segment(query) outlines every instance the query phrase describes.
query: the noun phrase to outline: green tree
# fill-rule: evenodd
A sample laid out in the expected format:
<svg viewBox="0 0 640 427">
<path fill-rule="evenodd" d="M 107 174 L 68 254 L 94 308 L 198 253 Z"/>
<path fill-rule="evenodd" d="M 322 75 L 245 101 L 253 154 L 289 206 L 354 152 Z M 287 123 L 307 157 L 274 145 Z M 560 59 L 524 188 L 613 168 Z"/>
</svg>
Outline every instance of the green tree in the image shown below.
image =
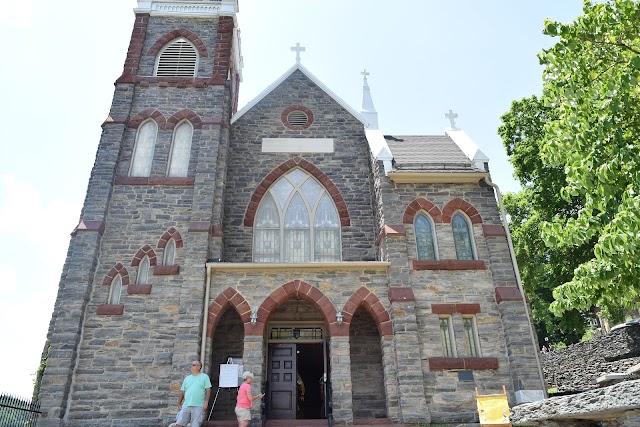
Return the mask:
<svg viewBox="0 0 640 427">
<path fill-rule="evenodd" d="M 507 194 L 504 200 L 506 209 L 509 214 L 514 247 L 526 293 L 530 298 L 535 326 L 539 337 L 549 337 L 552 342 L 576 343 L 583 336 L 587 325 L 588 314 L 575 309 L 570 310 L 561 318 L 554 316 L 548 308 L 553 301 L 553 291 L 560 284 L 572 279 L 575 268 L 592 257 L 593 245 L 589 243 L 575 247 L 549 248 L 541 237 L 540 225 L 558 215 L 575 216 L 582 205 L 581 199 L 577 197 L 566 200 L 560 196 L 560 191 L 566 184 L 564 172 L 561 168 L 548 166 L 544 163 L 540 153 L 544 142 L 544 126 L 546 122 L 556 119 L 557 115 L 553 109 L 548 107 L 536 96 L 512 102 L 511 110 L 502 116 L 502 124 L 498 131 L 502 138 L 517 178 L 525 190 L 517 194 Z"/>
<path fill-rule="evenodd" d="M 563 171 L 566 179 L 559 193 L 565 201 L 580 200 L 576 214 L 559 214 L 541 225 L 545 241 L 551 248 L 564 249 L 593 244 L 592 256 L 575 269 L 573 278 L 555 289 L 552 310 L 559 315 L 571 309 L 589 310 L 594 305 L 601 307 L 606 314 L 614 317 L 620 310 L 634 307 L 638 302 L 640 271 L 640 124 L 640 89 L 637 82 L 640 72 L 640 2 L 631 0 L 612 0 L 597 5 L 585 2 L 583 15 L 568 25 L 546 20 L 544 32 L 548 35 L 560 38 L 554 46 L 540 54 L 544 80 L 542 99 L 546 107 L 558 116 L 546 122 L 543 129 L 542 162 L 546 167 Z"/>
</svg>

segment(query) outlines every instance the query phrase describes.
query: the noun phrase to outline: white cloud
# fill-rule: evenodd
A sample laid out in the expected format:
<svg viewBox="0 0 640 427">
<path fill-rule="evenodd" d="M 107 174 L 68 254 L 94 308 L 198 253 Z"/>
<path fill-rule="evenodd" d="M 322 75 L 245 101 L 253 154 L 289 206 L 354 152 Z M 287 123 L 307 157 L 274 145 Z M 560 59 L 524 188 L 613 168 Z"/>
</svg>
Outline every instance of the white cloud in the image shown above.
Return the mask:
<svg viewBox="0 0 640 427">
<path fill-rule="evenodd" d="M 29 27 L 31 23 L 33 15 L 33 4 L 32 0 L 21 0 L 19 1 L 8 1 L 0 2 L 0 22 L 9 24 L 14 26 Z"/>
</svg>

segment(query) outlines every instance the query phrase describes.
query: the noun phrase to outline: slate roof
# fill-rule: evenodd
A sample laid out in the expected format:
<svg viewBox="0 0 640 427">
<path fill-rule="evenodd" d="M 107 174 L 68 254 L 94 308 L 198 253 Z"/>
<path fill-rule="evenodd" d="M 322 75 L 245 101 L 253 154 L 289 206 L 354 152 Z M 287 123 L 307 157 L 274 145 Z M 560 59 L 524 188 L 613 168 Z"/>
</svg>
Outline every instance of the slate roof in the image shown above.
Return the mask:
<svg viewBox="0 0 640 427">
<path fill-rule="evenodd" d="M 399 170 L 409 170 L 422 171 L 426 170 L 441 171 L 458 171 L 462 172 L 466 171 L 473 172 L 478 171 L 473 166 L 471 161 L 448 135 L 399 136 L 395 136 L 385 135 L 385 139 L 391 151 L 394 161 L 394 167 Z"/>
</svg>

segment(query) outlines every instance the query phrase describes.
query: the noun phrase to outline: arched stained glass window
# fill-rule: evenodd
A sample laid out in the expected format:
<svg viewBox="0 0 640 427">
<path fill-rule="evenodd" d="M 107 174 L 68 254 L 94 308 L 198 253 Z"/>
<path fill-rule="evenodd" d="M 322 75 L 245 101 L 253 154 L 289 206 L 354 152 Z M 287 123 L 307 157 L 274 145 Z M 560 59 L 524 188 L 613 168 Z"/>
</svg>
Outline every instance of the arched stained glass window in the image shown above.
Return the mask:
<svg viewBox="0 0 640 427">
<path fill-rule="evenodd" d="M 454 244 L 456 251 L 457 259 L 462 260 L 471 260 L 475 259 L 473 249 L 472 239 L 470 227 L 468 222 L 464 215 L 458 212 L 452 217 L 451 224 L 453 232 Z"/>
<path fill-rule="evenodd" d="M 158 126 L 154 120 L 148 120 L 140 126 L 137 133 L 130 171 L 130 176 L 139 177 L 146 177 L 150 175 L 153 159 L 155 147 Z"/>
<path fill-rule="evenodd" d="M 434 234 L 432 221 L 424 213 L 420 213 L 415 217 L 414 224 L 414 228 L 417 250 L 417 260 L 436 260 L 436 254 L 434 242 Z"/>
<path fill-rule="evenodd" d="M 294 169 L 276 182 L 268 191 L 263 198 L 256 214 L 254 226 L 254 237 L 253 258 L 255 262 L 333 262 L 341 260 L 340 222 L 336 208 L 326 189 L 307 173 L 299 169 Z"/>
<path fill-rule="evenodd" d="M 108 304 L 116 305 L 120 303 L 120 299 L 122 290 L 122 279 L 120 275 L 117 275 L 111 282 L 110 290 L 108 300 Z"/>
<path fill-rule="evenodd" d="M 177 126 L 174 131 L 173 140 L 167 175 L 170 177 L 187 177 L 192 143 L 193 129 L 189 121 L 184 121 Z"/>
<path fill-rule="evenodd" d="M 140 263 L 138 269 L 137 282 L 135 282 L 139 285 L 140 284 L 147 284 L 149 281 L 150 262 L 148 257 L 145 256 Z"/>
<path fill-rule="evenodd" d="M 166 265 L 174 265 L 175 263 L 176 244 L 174 239 L 170 239 L 167 243 L 164 250 L 164 260 L 163 264 Z"/>
</svg>

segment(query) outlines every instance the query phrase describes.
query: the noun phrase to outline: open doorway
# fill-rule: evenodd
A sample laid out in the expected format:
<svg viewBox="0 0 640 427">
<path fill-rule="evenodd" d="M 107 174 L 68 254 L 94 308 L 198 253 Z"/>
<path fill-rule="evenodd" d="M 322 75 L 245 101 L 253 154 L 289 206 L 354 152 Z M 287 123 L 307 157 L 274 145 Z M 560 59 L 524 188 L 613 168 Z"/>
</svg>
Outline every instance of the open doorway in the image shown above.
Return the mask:
<svg viewBox="0 0 640 427">
<path fill-rule="evenodd" d="M 322 418 L 322 408 L 324 403 L 323 388 L 324 365 L 322 343 L 314 343 L 312 344 L 298 344 L 296 349 L 297 355 L 297 408 L 296 419 L 317 419 Z"/>
</svg>

